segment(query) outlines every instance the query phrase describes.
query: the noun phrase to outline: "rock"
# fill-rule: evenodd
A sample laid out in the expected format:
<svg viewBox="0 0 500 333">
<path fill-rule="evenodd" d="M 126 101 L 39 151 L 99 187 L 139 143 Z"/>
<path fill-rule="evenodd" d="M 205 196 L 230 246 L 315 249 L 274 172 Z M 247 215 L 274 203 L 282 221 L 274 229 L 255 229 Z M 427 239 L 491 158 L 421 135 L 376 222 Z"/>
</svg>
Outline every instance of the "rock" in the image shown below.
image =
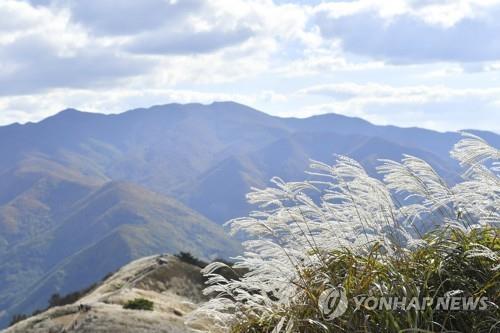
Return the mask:
<svg viewBox="0 0 500 333">
<path fill-rule="evenodd" d="M 50 333 L 54 332 L 81 333 L 139 333 L 143 332 L 172 333 L 192 332 L 184 323 L 184 317 L 196 308 L 197 304 L 206 300 L 202 292 L 204 284 L 204 279 L 198 267 L 182 262 L 174 256 L 161 255 L 139 259 L 125 266 L 105 281 L 89 294 L 85 296 L 74 304 L 52 308 L 40 314 L 22 321 L 2 332 L 5 333 Z M 133 310 L 123 309 L 123 305 L 136 298 L 144 298 L 154 303 L 153 311 Z"/>
</svg>

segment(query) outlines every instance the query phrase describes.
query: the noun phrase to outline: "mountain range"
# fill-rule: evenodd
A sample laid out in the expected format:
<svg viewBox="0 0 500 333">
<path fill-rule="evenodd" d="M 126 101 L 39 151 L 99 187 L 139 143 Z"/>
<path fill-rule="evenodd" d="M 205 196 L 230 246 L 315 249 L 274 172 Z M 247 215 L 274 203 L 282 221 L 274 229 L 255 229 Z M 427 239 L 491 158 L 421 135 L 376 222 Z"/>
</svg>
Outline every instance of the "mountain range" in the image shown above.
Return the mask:
<svg viewBox="0 0 500 333">
<path fill-rule="evenodd" d="M 195 104 L 171 104 L 107 115 L 68 109 L 37 123 L 17 124 L 0 127 L 0 327 L 5 326 L 14 313 L 28 313 L 44 306 L 52 293 L 67 293 L 89 285 L 134 259 L 157 253 L 187 251 L 201 258 L 230 257 L 241 252 L 239 243 L 228 236 L 221 225 L 229 219 L 247 214 L 252 208 L 245 202 L 245 194 L 253 187 L 264 187 L 274 175 L 288 181 L 303 179 L 310 159 L 333 163 L 335 154 L 343 154 L 358 159 L 373 175 L 379 158 L 400 159 L 404 153 L 424 158 L 451 183 L 459 177 L 460 167 L 449 156 L 450 148 L 461 138 L 459 133 L 374 125 L 361 119 L 332 114 L 321 115 L 303 119 L 275 117 L 235 102 L 217 102 L 209 105 Z M 500 135 L 490 132 L 468 130 L 486 139 L 493 146 L 500 147 Z"/>
</svg>

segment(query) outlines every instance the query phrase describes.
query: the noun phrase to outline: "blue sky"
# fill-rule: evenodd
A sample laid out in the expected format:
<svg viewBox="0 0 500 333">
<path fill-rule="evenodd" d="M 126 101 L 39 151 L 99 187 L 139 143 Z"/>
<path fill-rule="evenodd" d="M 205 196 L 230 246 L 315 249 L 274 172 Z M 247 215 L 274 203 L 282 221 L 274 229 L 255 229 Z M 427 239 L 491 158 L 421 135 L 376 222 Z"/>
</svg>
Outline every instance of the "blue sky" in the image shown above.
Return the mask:
<svg viewBox="0 0 500 333">
<path fill-rule="evenodd" d="M 330 112 L 361 117 L 378 124 L 425 127 L 440 130 L 472 128 L 500 131 L 500 1 L 488 0 L 463 1 L 405 0 L 372 1 L 200 0 L 25 0 L 0 0 L 0 124 L 36 121 L 67 107 L 96 112 L 115 113 L 134 108 L 173 102 L 196 102 L 209 103 L 215 100 L 234 100 L 275 115 L 301 117 Z"/>
</svg>

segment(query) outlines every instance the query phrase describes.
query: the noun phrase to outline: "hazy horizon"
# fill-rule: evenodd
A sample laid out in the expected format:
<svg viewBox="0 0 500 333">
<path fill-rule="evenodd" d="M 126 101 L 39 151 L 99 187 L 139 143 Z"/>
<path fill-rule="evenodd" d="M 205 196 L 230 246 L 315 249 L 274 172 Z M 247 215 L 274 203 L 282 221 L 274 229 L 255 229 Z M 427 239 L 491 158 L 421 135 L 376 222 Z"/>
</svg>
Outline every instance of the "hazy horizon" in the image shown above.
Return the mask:
<svg viewBox="0 0 500 333">
<path fill-rule="evenodd" d="M 132 109 L 123 110 L 111 113 L 96 111 L 83 110 L 72 107 L 67 107 L 43 118 L 31 121 L 19 122 L 16 121 L 8 124 L 0 124 L 0 127 L 3 127 L 17 124 L 22 125 L 31 123 L 35 124 L 69 110 L 73 110 L 84 113 L 107 115 L 118 115 L 137 110 L 142 110 L 146 111 L 152 108 L 161 107 L 167 107 L 173 104 L 185 105 L 196 104 L 207 106 L 218 103 L 235 103 L 252 108 L 253 109 L 258 112 L 267 114 L 271 116 L 286 119 L 286 118 L 305 119 L 318 116 L 322 116 L 330 114 L 362 120 L 378 126 L 393 126 L 403 128 L 417 128 L 435 131 L 440 133 L 451 132 L 457 132 L 471 130 L 477 130 L 491 132 L 496 134 L 500 134 L 500 131 L 492 130 L 483 130 L 475 128 L 463 128 L 456 130 L 438 130 L 421 126 L 400 126 L 391 123 L 381 124 L 367 120 L 359 116 L 355 116 L 345 115 L 333 112 L 323 113 L 305 116 L 296 116 L 274 115 L 263 110 L 257 109 L 247 105 L 231 101 L 219 100 L 221 101 L 216 101 L 204 103 L 193 102 L 185 103 L 178 103 L 174 102 L 140 107 Z"/>
</svg>

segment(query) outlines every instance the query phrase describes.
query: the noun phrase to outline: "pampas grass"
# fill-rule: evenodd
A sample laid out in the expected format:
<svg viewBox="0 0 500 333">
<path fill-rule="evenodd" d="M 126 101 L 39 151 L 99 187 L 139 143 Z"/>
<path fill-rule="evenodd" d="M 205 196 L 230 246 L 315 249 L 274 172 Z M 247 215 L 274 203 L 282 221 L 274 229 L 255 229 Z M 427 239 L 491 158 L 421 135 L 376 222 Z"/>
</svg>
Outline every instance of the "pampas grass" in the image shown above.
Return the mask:
<svg viewBox="0 0 500 333">
<path fill-rule="evenodd" d="M 396 332 L 406 330 L 421 331 L 494 331 L 499 327 L 498 296 L 500 273 L 499 253 L 500 193 L 499 163 L 500 152 L 478 137 L 464 133 L 464 138 L 456 144 L 451 153 L 464 168 L 463 182 L 449 186 L 428 163 L 414 156 L 405 156 L 401 162 L 383 160 L 378 169 L 384 180 L 370 177 L 358 162 L 340 155 L 333 166 L 312 160 L 309 174 L 315 179 L 302 182 L 285 182 L 277 177 L 273 179 L 273 187 L 253 190 L 248 196 L 248 201 L 260 208 L 248 216 L 228 222 L 233 233 L 242 232 L 247 238 L 244 255 L 237 258 L 233 267 L 248 272 L 239 278 L 230 280 L 217 273 L 221 268 L 228 269 L 222 262 L 208 265 L 205 269 L 209 285 L 204 292 L 216 296 L 190 316 L 189 322 L 194 325 L 200 320 L 211 323 L 210 330 L 229 332 L 318 332 L 323 331 L 366 332 L 379 331 Z M 319 294 L 328 287 L 342 288 L 350 298 L 360 295 L 433 297 L 453 293 L 476 296 L 489 296 L 490 305 L 484 312 L 408 311 L 350 309 L 342 316 L 333 320 L 324 320 L 318 305 Z"/>
</svg>

